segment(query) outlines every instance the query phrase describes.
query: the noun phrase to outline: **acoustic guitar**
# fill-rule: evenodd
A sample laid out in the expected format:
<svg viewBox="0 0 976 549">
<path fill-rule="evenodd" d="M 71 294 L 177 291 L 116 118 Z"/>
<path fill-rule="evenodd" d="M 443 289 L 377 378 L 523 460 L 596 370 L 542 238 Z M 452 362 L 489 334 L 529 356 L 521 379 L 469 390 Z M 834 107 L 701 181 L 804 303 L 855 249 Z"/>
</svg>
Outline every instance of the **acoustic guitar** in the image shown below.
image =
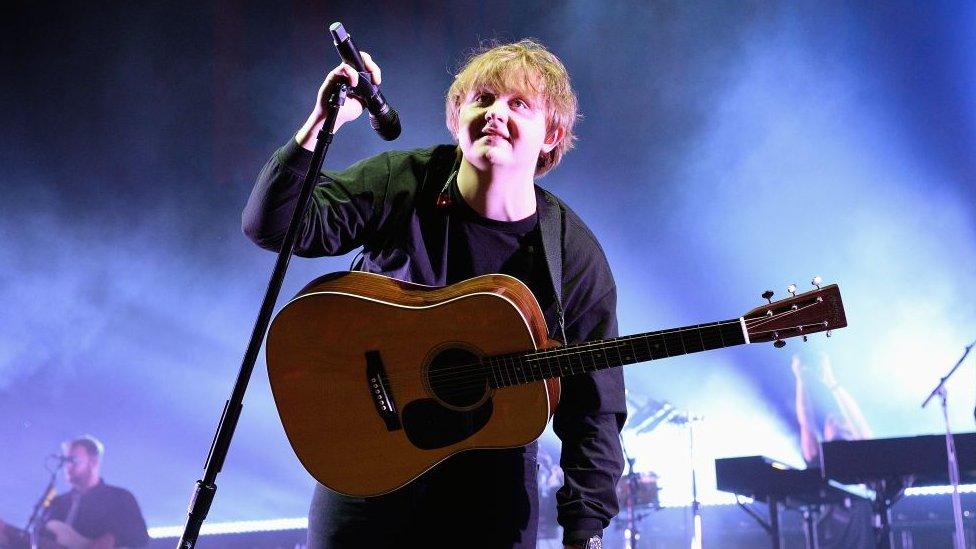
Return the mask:
<svg viewBox="0 0 976 549">
<path fill-rule="evenodd" d="M 48 520 L 43 526 L 41 534 L 37 540 L 37 549 L 77 549 L 104 548 L 116 547 L 111 534 L 106 534 L 95 539 L 90 539 L 77 532 L 71 525 L 59 520 Z M 30 549 L 30 535 L 22 529 L 14 527 L 0 520 L 0 547 L 8 547 L 12 549 Z M 116 549 L 125 549 L 120 547 Z"/>
<path fill-rule="evenodd" d="M 266 347 L 267 366 L 274 399 L 287 436 L 301 463 L 318 482 L 339 493 L 359 497 L 380 495 L 402 487 L 441 461 L 468 449 L 518 447 L 541 436 L 560 398 L 560 378 L 635 363 L 749 343 L 772 342 L 781 347 L 786 338 L 843 328 L 847 323 L 838 286 L 830 285 L 758 307 L 735 319 L 563 346 L 550 338 L 540 307 L 528 287 L 513 277 L 497 274 L 485 275 L 445 287 L 429 287 L 362 272 L 340 272 L 315 279 L 282 308 L 270 326 Z"/>
</svg>

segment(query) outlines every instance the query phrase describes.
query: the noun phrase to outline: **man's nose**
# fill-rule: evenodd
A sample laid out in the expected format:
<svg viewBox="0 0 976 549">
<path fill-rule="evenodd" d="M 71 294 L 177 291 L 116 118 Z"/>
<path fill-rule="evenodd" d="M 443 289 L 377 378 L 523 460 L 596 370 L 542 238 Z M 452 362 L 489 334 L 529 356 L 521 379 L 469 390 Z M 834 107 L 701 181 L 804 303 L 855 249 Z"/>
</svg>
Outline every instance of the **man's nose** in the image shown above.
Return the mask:
<svg viewBox="0 0 976 549">
<path fill-rule="evenodd" d="M 497 119 L 501 122 L 507 121 L 508 115 L 508 109 L 504 102 L 500 101 L 497 101 L 487 107 L 485 114 L 485 118 L 487 122 L 493 119 Z"/>
</svg>

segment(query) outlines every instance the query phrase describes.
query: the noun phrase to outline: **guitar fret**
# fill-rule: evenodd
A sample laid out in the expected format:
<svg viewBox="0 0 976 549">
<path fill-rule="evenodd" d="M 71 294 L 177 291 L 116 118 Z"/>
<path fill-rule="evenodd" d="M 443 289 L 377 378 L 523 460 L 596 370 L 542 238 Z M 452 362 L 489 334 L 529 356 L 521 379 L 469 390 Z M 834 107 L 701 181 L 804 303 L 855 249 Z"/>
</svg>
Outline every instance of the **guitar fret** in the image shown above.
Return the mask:
<svg viewBox="0 0 976 549">
<path fill-rule="evenodd" d="M 658 334 L 653 336 L 652 336 L 655 341 L 653 350 L 651 352 L 652 357 L 655 359 L 659 359 L 664 358 L 668 356 L 666 345 L 666 343 L 662 335 Z M 649 341 L 652 338 L 648 338 Z"/>
<path fill-rule="evenodd" d="M 634 345 L 633 341 L 627 341 L 623 343 L 629 347 L 629 352 L 624 358 L 624 364 L 630 364 L 634 363 L 637 355 Z"/>
<path fill-rule="evenodd" d="M 703 342 L 704 348 L 706 350 L 711 350 L 724 347 L 724 339 L 722 335 L 722 327 L 717 323 L 711 323 L 709 326 L 709 337 L 707 342 Z"/>
<path fill-rule="evenodd" d="M 697 325 L 680 331 L 682 335 L 682 339 L 685 344 L 685 350 L 686 354 L 690 354 L 704 350 L 701 346 L 700 338 L 696 337 L 698 330 Z"/>
<path fill-rule="evenodd" d="M 495 383 L 500 387 L 516 385 L 552 378 L 576 375 L 629 364 L 692 353 L 745 343 L 738 321 L 724 321 L 714 323 L 695 325 L 677 329 L 615 338 L 603 341 L 585 342 L 558 348 L 541 350 L 523 355 L 508 355 L 497 357 L 492 373 Z"/>
</svg>

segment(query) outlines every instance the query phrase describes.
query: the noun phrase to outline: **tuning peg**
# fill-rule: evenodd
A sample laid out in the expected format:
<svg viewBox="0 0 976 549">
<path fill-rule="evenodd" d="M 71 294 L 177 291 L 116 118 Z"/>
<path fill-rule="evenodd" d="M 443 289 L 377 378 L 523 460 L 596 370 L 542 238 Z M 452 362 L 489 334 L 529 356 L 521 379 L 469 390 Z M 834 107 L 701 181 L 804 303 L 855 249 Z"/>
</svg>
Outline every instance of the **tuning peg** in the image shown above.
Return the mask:
<svg viewBox="0 0 976 549">
<path fill-rule="evenodd" d="M 826 333 L 826 337 L 831 337 L 831 330 L 827 330 Z"/>
<path fill-rule="evenodd" d="M 776 340 L 774 343 L 774 347 L 777 348 L 781 348 L 785 346 L 786 344 L 786 342 L 782 340 Z"/>
<path fill-rule="evenodd" d="M 775 293 L 771 290 L 767 290 L 760 296 L 768 300 L 771 305 L 772 302 L 772 298 L 774 294 Z"/>
<path fill-rule="evenodd" d="M 817 288 L 819 291 L 822 280 L 823 279 L 819 276 L 814 276 L 811 281 L 811 284 Z"/>
<path fill-rule="evenodd" d="M 795 298 L 797 287 L 795 284 L 791 284 L 787 287 L 787 291 L 793 295 Z"/>
<path fill-rule="evenodd" d="M 803 334 L 802 339 L 805 342 L 809 341 L 808 340 L 808 336 L 804 335 Z"/>
</svg>

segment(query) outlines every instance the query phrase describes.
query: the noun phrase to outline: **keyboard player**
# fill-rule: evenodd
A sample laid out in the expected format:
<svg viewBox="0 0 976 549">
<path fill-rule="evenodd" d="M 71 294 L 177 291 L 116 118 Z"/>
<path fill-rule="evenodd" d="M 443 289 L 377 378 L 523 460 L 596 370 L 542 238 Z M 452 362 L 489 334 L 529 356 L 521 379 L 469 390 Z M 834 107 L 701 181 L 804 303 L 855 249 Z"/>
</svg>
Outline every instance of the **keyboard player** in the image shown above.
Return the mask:
<svg viewBox="0 0 976 549">
<path fill-rule="evenodd" d="M 800 432 L 802 453 L 808 467 L 820 467 L 820 443 L 835 440 L 857 440 L 872 438 L 872 432 L 858 404 L 848 391 L 839 384 L 834 374 L 829 357 L 824 352 L 811 356 L 796 354 L 792 356 L 791 367 L 796 380 L 796 411 Z M 848 506 L 837 504 L 824 506 L 817 527 L 819 547 L 823 549 L 872 549 L 875 545 L 871 504 L 857 499 Z"/>
</svg>

